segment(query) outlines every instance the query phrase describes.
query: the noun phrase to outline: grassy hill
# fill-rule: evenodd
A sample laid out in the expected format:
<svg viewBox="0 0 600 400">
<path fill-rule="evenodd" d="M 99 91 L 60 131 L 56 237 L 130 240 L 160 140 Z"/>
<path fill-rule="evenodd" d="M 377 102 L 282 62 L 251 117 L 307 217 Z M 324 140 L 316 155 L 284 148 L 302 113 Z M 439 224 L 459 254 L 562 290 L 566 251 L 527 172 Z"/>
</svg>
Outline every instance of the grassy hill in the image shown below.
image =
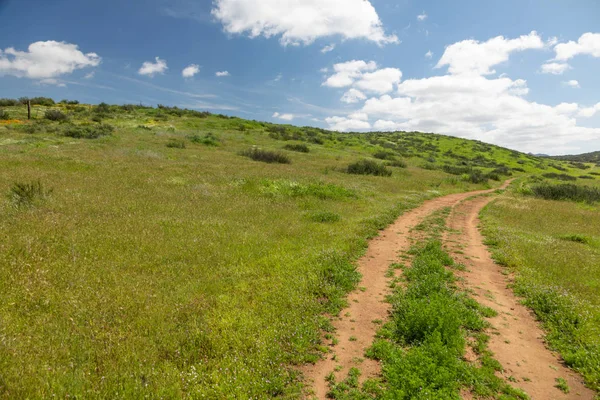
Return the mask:
<svg viewBox="0 0 600 400">
<path fill-rule="evenodd" d="M 295 366 L 318 359 L 324 350 L 320 343 L 320 331 L 330 329 L 325 313 L 336 314 L 359 279 L 353 263 L 363 253 L 368 240 L 405 210 L 418 206 L 423 200 L 444 194 L 497 186 L 510 176 L 545 174 L 595 177 L 571 163 L 536 157 L 480 142 L 417 132 L 373 133 L 338 133 L 316 128 L 285 126 L 169 107 L 56 104 L 34 104 L 31 121 L 27 121 L 25 106 L 5 101 L 0 122 L 0 232 L 0 398 L 40 398 L 55 395 L 93 398 L 150 397 L 265 398 L 299 395 L 300 386 Z"/>
<path fill-rule="evenodd" d="M 595 163 L 600 166 L 600 150 L 595 152 L 586 153 L 577 155 L 553 156 L 548 158 L 557 160 L 568 161 L 578 162 L 583 163 Z"/>
</svg>

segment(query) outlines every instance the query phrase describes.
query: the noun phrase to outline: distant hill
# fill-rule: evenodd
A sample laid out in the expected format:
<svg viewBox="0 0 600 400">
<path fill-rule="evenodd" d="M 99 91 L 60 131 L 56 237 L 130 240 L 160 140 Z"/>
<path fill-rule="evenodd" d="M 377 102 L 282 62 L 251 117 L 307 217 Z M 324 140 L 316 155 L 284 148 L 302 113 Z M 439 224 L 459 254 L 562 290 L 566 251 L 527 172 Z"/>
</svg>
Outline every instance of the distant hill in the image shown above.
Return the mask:
<svg viewBox="0 0 600 400">
<path fill-rule="evenodd" d="M 557 160 L 570 161 L 583 162 L 587 162 L 600 163 L 600 151 L 596 151 L 594 152 L 586 153 L 578 155 L 551 156 L 549 158 Z"/>
</svg>

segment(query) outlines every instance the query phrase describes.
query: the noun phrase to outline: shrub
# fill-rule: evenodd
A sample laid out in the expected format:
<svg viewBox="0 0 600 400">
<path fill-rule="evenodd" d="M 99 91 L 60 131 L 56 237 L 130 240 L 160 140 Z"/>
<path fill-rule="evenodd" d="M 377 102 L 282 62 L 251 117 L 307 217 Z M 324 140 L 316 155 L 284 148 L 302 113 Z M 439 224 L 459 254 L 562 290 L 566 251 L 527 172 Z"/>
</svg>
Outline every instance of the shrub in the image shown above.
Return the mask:
<svg viewBox="0 0 600 400">
<path fill-rule="evenodd" d="M 242 156 L 250 158 L 255 161 L 259 161 L 269 163 L 291 164 L 290 158 L 286 155 L 281 153 L 272 151 L 255 148 L 251 148 L 238 153 Z"/>
<path fill-rule="evenodd" d="M 36 200 L 42 200 L 51 194 L 52 189 L 47 190 L 43 188 L 43 186 L 39 180 L 29 183 L 14 182 L 9 192 L 9 197 L 16 207 L 29 206 L 33 205 Z"/>
<path fill-rule="evenodd" d="M 379 151 L 375 153 L 374 153 L 373 157 L 378 159 L 385 160 L 392 160 L 395 158 L 394 154 L 389 152 L 383 151 Z"/>
<path fill-rule="evenodd" d="M 309 153 L 310 150 L 307 145 L 303 144 L 286 144 L 283 148 L 286 150 L 292 151 L 305 153 Z"/>
<path fill-rule="evenodd" d="M 574 181 L 578 178 L 565 174 L 550 173 L 546 173 L 542 175 L 542 176 L 549 179 L 555 179 L 565 181 Z"/>
<path fill-rule="evenodd" d="M 186 147 L 185 141 L 178 139 L 170 139 L 168 143 L 167 142 L 166 147 L 170 148 L 185 149 Z"/>
<path fill-rule="evenodd" d="M 352 174 L 364 175 L 385 176 L 392 176 L 392 171 L 387 168 L 383 165 L 371 160 L 361 160 L 351 164 L 347 168 L 347 173 Z"/>
<path fill-rule="evenodd" d="M 10 117 L 9 113 L 2 109 L 0 109 L 0 120 L 9 120 L 10 118 Z"/>
<path fill-rule="evenodd" d="M 44 118 L 53 121 L 63 121 L 67 120 L 67 116 L 62 112 L 58 110 L 46 110 Z"/>
<path fill-rule="evenodd" d="M 218 146 L 219 144 L 219 139 L 211 133 L 208 133 L 203 137 L 197 134 L 187 136 L 188 139 L 193 143 L 202 144 L 208 146 Z"/>
<path fill-rule="evenodd" d="M 29 99 L 32 105 L 40 105 L 48 107 L 52 107 L 56 104 L 54 100 L 52 98 L 42 97 L 36 97 Z M 25 99 L 25 103 L 27 102 Z"/>
<path fill-rule="evenodd" d="M 588 174 L 596 176 L 600 176 L 600 173 L 598 172 L 591 172 Z"/>
<path fill-rule="evenodd" d="M 103 102 L 94 107 L 94 112 L 96 113 L 100 113 L 105 114 L 110 112 L 110 106 L 106 103 Z"/>
<path fill-rule="evenodd" d="M 114 131 L 114 127 L 110 125 L 104 124 L 93 126 L 77 126 L 73 125 L 68 127 L 62 134 L 67 137 L 87 139 L 95 139 L 103 136 L 107 136 L 111 135 Z"/>
<path fill-rule="evenodd" d="M 492 172 L 489 173 L 485 176 L 489 179 L 496 181 L 500 181 L 501 179 L 499 174 Z"/>
<path fill-rule="evenodd" d="M 442 167 L 442 171 L 443 171 L 450 174 L 457 175 L 461 175 L 470 173 L 472 171 L 472 167 L 468 166 L 461 166 L 443 165 Z"/>
<path fill-rule="evenodd" d="M 552 165 L 553 168 L 558 170 L 561 171 L 566 172 L 567 170 L 567 169 L 559 165 Z"/>
<path fill-rule="evenodd" d="M 466 176 L 465 180 L 474 184 L 487 183 L 488 179 L 487 175 L 483 174 L 481 170 L 473 170 L 467 175 Z"/>
<path fill-rule="evenodd" d="M 406 162 L 402 160 L 391 160 L 393 161 L 389 161 L 386 165 L 393 167 L 403 168 L 407 168 L 407 166 L 408 166 Z"/>
<path fill-rule="evenodd" d="M 583 175 L 578 177 L 581 179 L 586 179 L 591 180 L 595 179 L 595 177 L 590 175 Z"/>
<path fill-rule="evenodd" d="M 7 107 L 16 106 L 20 103 L 16 100 L 14 99 L 10 99 L 4 98 L 2 99 L 0 99 L 0 107 Z"/>
<path fill-rule="evenodd" d="M 568 200 L 582 202 L 592 203 L 600 201 L 600 188 L 585 186 L 580 186 L 572 184 L 564 184 L 554 185 L 543 184 L 530 187 L 532 194 L 536 197 L 548 200 Z"/>
<path fill-rule="evenodd" d="M 522 168 L 518 167 L 514 167 L 510 169 L 514 170 L 512 171 L 523 172 L 527 172 Z"/>
<path fill-rule="evenodd" d="M 511 170 L 510 168 L 504 165 L 500 165 L 493 170 L 492 173 L 500 175 L 504 175 L 508 176 L 512 175 Z"/>
<path fill-rule="evenodd" d="M 581 169 L 583 170 L 591 168 L 591 167 L 583 163 L 577 162 L 571 162 L 571 164 L 570 165 L 575 168 Z"/>
</svg>

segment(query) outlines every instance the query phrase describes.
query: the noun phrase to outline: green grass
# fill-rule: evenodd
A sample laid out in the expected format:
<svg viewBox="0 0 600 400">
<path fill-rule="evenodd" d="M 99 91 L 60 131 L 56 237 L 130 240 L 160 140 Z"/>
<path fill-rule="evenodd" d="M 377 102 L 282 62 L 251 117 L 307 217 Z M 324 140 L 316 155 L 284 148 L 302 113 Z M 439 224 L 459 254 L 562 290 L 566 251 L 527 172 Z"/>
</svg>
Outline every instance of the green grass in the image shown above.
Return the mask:
<svg viewBox="0 0 600 400">
<path fill-rule="evenodd" d="M 600 215 L 598 207 L 570 202 L 544 200 L 508 193 L 504 197 L 487 206 L 482 213 L 487 241 L 493 247 L 494 259 L 515 273 L 514 291 L 525 298 L 525 304 L 534 311 L 546 330 L 549 345 L 560 353 L 568 365 L 581 373 L 589 387 L 600 392 Z"/>
<path fill-rule="evenodd" d="M 0 283 L 0 397 L 17 398 L 79 397 L 84 398 L 263 398 L 299 396 L 300 388 L 297 366 L 320 358 L 321 331 L 332 328 L 324 313 L 336 315 L 359 280 L 354 262 L 366 249 L 367 241 L 403 212 L 434 196 L 487 187 L 452 178 L 442 171 L 419 168 L 423 160 L 435 156 L 436 162 L 472 164 L 490 172 L 499 163 L 534 174 L 548 163 L 531 156 L 477 142 L 419 133 L 345 134 L 307 127 L 281 126 L 177 108 L 46 103 L 32 106 L 33 121 L 26 121 L 26 106 L 6 107 L 13 120 L 0 122 Z M 385 149 L 403 158 L 408 166 L 387 177 L 346 174 L 346 166 Z M 291 164 L 256 162 L 238 153 L 254 148 L 277 153 L 288 139 L 311 145 L 310 153 L 290 153 Z M 44 192 L 52 188 L 52 194 L 33 201 L 33 207 L 16 207 L 12 189 L 16 184 L 39 182 Z M 45 112 L 56 109 L 68 116 L 68 122 L 44 120 Z M 172 141 L 185 141 L 185 149 L 166 146 Z M 105 134 L 66 135 L 70 132 L 109 132 Z"/>
</svg>

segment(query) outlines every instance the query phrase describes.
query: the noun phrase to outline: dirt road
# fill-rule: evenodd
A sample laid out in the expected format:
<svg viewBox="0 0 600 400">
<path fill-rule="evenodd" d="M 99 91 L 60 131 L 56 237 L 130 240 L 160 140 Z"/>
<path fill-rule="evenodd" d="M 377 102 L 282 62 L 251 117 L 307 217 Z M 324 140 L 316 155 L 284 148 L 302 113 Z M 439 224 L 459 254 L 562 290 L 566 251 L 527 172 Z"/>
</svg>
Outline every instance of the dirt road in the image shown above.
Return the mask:
<svg viewBox="0 0 600 400">
<path fill-rule="evenodd" d="M 494 264 L 482 242 L 482 238 L 477 228 L 479 210 L 492 198 L 482 197 L 464 201 L 472 196 L 494 192 L 488 190 L 450 195 L 427 201 L 421 206 L 404 214 L 372 240 L 365 255 L 358 262 L 358 269 L 362 276 L 359 289 L 348 296 L 349 307 L 342 311 L 339 318 L 333 318 L 338 344 L 328 343 L 332 352 L 314 365 L 308 365 L 302 370 L 308 390 L 307 398 L 326 399 L 328 388 L 326 377 L 333 372 L 338 381 L 344 379 L 353 366 L 361 370 L 361 381 L 380 375 L 380 363 L 364 357 L 365 350 L 372 344 L 381 321 L 388 319 L 390 307 L 384 300 L 389 291 L 386 273 L 390 264 L 399 261 L 399 253 L 408 250 L 412 244 L 410 230 L 430 214 L 444 207 L 453 207 L 450 219 L 450 227 L 461 232 L 445 239 L 450 248 L 464 252 L 459 260 L 469 266 L 471 272 L 465 273 L 466 284 L 478 294 L 477 300 L 497 310 L 500 315 L 490 321 L 501 335 L 492 335 L 490 347 L 505 368 L 505 375 L 518 379 L 514 385 L 523 388 L 535 399 L 561 399 L 565 398 L 592 399 L 594 394 L 582 385 L 580 377 L 563 367 L 559 359 L 544 347 L 542 334 L 528 310 L 524 308 L 506 287 L 506 283 L 499 267 Z M 571 387 L 571 395 L 565 395 L 554 387 L 557 376 L 566 379 Z M 502 188 L 507 187 L 511 181 L 507 181 Z"/>
</svg>

